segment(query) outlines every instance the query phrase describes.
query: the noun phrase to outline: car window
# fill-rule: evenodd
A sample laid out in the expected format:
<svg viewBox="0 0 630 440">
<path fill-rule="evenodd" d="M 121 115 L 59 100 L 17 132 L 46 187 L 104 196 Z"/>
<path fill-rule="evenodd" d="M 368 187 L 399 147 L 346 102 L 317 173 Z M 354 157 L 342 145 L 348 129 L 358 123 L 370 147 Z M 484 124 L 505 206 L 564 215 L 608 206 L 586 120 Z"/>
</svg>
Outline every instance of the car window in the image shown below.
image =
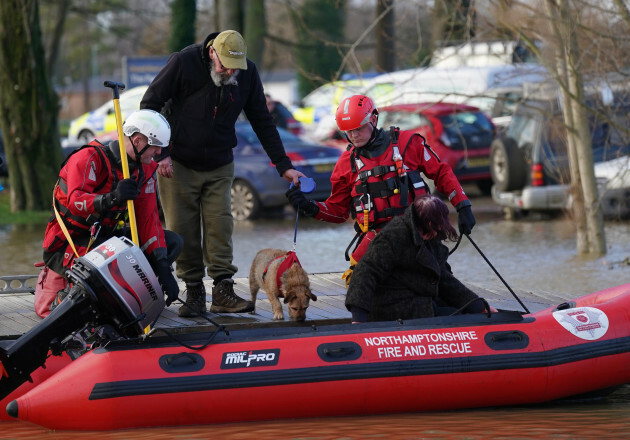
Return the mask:
<svg viewBox="0 0 630 440">
<path fill-rule="evenodd" d="M 599 161 L 610 160 L 620 156 L 627 155 L 630 148 L 630 133 L 627 131 L 630 126 L 630 109 L 626 108 L 618 108 L 607 120 L 597 120 L 591 124 L 591 129 L 593 146 L 594 160 Z"/>
<path fill-rule="evenodd" d="M 490 144 L 494 135 L 494 128 L 491 122 L 486 115 L 481 112 L 462 112 L 438 117 L 443 127 L 443 136 L 447 137 L 452 148 L 462 148 L 466 146 L 473 148 L 488 145 Z"/>
<path fill-rule="evenodd" d="M 395 111 L 381 111 L 379 114 L 380 125 L 383 127 L 397 126 L 402 130 L 407 130 L 416 129 L 422 126 L 430 125 L 428 119 L 418 113 L 413 112 Z"/>
<path fill-rule="evenodd" d="M 507 136 L 515 140 L 517 144 L 521 148 L 526 145 L 532 146 L 536 144 L 536 134 L 537 122 L 536 118 L 531 115 L 524 115 L 516 113 L 513 117 L 512 121 L 508 128 Z"/>
</svg>

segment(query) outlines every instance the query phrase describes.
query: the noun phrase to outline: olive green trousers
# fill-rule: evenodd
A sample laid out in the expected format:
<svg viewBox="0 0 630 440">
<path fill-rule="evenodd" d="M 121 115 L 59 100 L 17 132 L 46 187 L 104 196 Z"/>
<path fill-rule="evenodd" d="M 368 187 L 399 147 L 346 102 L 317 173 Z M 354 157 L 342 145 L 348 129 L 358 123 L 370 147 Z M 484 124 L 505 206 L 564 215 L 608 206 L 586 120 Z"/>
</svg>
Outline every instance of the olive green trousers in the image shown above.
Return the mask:
<svg viewBox="0 0 630 440">
<path fill-rule="evenodd" d="M 231 209 L 231 187 L 234 177 L 234 162 L 211 171 L 198 171 L 192 170 L 173 160 L 173 178 L 158 177 L 159 193 L 163 208 L 166 228 L 182 235 L 184 243 L 182 250 L 176 261 L 176 276 L 187 283 L 202 281 L 206 273 L 213 279 L 231 278 L 239 269 L 233 264 L 233 247 L 232 236 L 234 225 Z"/>
</svg>

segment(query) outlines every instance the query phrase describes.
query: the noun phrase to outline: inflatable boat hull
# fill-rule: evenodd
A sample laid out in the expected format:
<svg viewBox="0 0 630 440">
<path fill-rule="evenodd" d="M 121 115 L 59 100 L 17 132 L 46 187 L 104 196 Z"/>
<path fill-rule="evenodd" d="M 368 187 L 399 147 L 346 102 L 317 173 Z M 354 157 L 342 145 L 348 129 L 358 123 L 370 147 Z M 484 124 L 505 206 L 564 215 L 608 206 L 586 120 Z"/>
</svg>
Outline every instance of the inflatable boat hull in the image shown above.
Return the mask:
<svg viewBox="0 0 630 440">
<path fill-rule="evenodd" d="M 271 419 L 361 415 L 394 412 L 427 411 L 537 403 L 604 390 L 630 382 L 630 283 L 583 297 L 555 308 L 524 316 L 515 312 L 486 315 L 469 315 L 398 322 L 262 328 L 217 333 L 207 347 L 197 350 L 186 348 L 165 337 L 133 340 L 90 351 L 8 405 L 7 410 L 11 416 L 53 429 L 96 430 L 175 425 L 222 423 Z M 211 333 L 180 335 L 187 345 L 206 343 Z"/>
</svg>

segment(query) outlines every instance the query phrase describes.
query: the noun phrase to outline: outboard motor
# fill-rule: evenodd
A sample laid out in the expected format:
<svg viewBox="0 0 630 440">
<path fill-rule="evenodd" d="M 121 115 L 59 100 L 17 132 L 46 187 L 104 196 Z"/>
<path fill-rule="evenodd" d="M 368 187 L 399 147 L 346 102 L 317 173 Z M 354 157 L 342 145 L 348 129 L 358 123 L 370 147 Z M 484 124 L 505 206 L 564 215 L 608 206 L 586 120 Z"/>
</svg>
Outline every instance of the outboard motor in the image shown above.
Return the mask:
<svg viewBox="0 0 630 440">
<path fill-rule="evenodd" d="M 49 351 L 59 354 L 67 348 L 71 348 L 76 339 L 71 336 L 85 330 L 94 335 L 96 342 L 91 348 L 113 339 L 137 337 L 143 333 L 144 329 L 156 320 L 164 308 L 164 296 L 157 278 L 142 251 L 126 238 L 113 237 L 75 261 L 73 267 L 67 274 L 72 287 L 65 299 L 42 321 L 15 341 L 0 341 L 0 370 L 5 377 L 0 376 L 0 400 L 31 378 L 30 374 L 45 363 Z M 99 327 L 108 331 L 96 331 Z"/>
</svg>

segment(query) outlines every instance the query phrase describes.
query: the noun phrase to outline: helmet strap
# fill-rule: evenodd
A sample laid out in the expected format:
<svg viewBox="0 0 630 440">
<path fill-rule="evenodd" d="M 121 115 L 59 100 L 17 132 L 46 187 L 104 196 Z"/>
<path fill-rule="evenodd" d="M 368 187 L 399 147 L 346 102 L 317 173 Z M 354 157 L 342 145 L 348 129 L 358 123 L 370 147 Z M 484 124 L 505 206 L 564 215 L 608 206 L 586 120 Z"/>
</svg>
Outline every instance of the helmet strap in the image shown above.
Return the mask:
<svg viewBox="0 0 630 440">
<path fill-rule="evenodd" d="M 129 138 L 132 144 L 133 149 L 135 154 L 135 158 L 136 162 L 140 163 L 142 161 L 140 160 L 142 155 L 151 145 L 148 142 L 147 145 L 139 152 L 138 152 L 133 140 L 130 135 L 130 137 Z"/>
</svg>

